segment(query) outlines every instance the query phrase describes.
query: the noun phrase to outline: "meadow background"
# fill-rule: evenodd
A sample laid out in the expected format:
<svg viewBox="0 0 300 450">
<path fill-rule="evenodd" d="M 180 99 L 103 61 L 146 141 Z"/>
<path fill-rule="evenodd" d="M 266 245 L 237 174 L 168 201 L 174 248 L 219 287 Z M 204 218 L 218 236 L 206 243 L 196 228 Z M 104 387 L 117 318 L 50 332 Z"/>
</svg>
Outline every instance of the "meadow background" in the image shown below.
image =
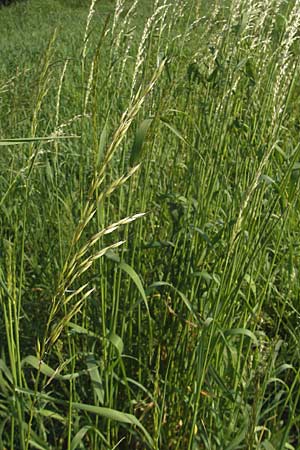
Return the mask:
<svg viewBox="0 0 300 450">
<path fill-rule="evenodd" d="M 299 292 L 300 219 L 299 200 L 300 152 L 299 148 L 300 114 L 299 56 L 300 0 L 92 0 L 27 0 L 0 9 L 0 449 L 80 449 L 227 450 L 246 449 L 300 449 L 300 309 Z"/>
</svg>

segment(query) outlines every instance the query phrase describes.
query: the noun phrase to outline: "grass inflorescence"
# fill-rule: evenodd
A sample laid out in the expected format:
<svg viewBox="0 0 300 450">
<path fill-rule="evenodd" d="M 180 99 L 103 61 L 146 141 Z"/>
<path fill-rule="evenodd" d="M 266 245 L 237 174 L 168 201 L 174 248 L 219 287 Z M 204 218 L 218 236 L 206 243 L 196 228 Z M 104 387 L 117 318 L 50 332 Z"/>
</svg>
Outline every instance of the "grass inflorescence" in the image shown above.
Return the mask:
<svg viewBox="0 0 300 450">
<path fill-rule="evenodd" d="M 130 0 L 99 1 L 27 0 L 0 9 L 1 42 L 0 93 L 0 449 L 125 449 L 177 450 L 224 449 L 299 449 L 300 435 L 299 193 L 300 189 L 299 104 L 299 49 L 300 0 L 213 0 Z"/>
</svg>

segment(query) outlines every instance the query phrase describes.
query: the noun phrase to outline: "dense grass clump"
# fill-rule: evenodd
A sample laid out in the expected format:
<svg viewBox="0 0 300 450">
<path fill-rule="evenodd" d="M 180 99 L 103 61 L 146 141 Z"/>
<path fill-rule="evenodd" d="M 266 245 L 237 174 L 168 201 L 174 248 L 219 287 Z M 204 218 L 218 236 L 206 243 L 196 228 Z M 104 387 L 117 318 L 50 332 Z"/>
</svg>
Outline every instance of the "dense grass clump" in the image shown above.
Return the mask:
<svg viewBox="0 0 300 450">
<path fill-rule="evenodd" d="M 300 336 L 299 273 L 300 239 L 299 54 L 300 0 L 213 0 L 136 0 L 96 1 L 30 0 L 0 9 L 1 44 L 0 83 L 0 449 L 128 449 L 179 450 L 300 449 Z"/>
</svg>

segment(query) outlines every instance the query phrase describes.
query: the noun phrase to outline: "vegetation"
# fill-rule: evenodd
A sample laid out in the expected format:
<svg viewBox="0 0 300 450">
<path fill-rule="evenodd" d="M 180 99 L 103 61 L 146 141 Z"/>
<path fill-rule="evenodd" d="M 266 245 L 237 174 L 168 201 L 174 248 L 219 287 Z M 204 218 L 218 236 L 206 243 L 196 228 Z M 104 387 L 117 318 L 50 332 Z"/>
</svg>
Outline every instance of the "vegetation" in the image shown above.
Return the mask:
<svg viewBox="0 0 300 450">
<path fill-rule="evenodd" d="M 118 0 L 114 1 L 30 0 L 0 9 L 1 44 L 0 109 L 0 449 L 104 449 L 198 450 L 203 449 L 300 449 L 300 336 L 299 273 L 300 239 L 299 54 L 300 0 L 171 0 Z"/>
</svg>

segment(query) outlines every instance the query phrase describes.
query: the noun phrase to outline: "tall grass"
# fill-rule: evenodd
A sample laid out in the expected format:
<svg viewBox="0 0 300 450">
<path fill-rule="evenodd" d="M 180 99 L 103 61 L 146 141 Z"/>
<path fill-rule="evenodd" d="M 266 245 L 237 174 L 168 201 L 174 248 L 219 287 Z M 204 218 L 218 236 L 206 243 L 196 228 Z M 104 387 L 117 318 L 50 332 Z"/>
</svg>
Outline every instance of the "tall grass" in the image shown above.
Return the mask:
<svg viewBox="0 0 300 450">
<path fill-rule="evenodd" d="M 259 0 L 197 1 L 118 1 L 102 3 L 92 0 L 89 7 L 77 4 L 76 21 L 68 22 L 68 6 L 58 1 L 60 17 L 65 17 L 65 28 L 55 27 L 55 8 L 48 25 L 39 31 L 39 13 L 52 6 L 35 0 L 0 11 L 0 21 L 8 29 L 25 13 L 24 43 L 28 39 L 27 59 L 16 52 L 15 61 L 4 59 L 0 85 L 0 189 L 0 338 L 0 449 L 175 449 L 298 449 L 300 440 L 299 255 L 299 1 Z M 49 39 L 43 50 L 35 48 L 34 32 Z M 10 52 L 12 43 L 5 43 L 2 52 Z"/>
</svg>

